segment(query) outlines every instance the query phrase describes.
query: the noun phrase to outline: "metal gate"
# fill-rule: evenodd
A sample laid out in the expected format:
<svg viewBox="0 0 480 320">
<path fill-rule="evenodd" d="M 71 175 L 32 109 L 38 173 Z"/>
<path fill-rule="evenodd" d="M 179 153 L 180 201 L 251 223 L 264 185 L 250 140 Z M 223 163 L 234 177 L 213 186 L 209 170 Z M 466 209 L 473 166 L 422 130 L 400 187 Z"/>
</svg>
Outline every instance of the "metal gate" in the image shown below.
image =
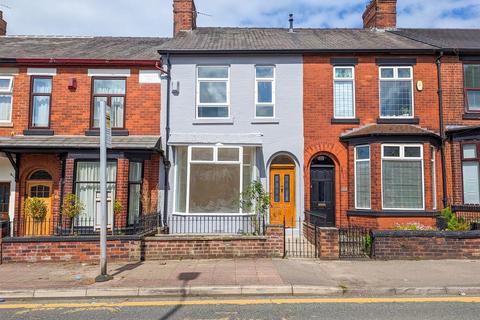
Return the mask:
<svg viewBox="0 0 480 320">
<path fill-rule="evenodd" d="M 372 238 L 369 229 L 364 228 L 360 227 L 351 227 L 347 228 L 343 228 L 339 229 L 339 242 L 340 258 L 366 258 L 370 257 L 371 253 Z"/>
<path fill-rule="evenodd" d="M 319 252 L 318 226 L 307 223 L 300 219 L 295 222 L 294 228 L 287 228 L 285 223 L 284 226 L 284 257 L 307 258 L 319 258 Z"/>
</svg>

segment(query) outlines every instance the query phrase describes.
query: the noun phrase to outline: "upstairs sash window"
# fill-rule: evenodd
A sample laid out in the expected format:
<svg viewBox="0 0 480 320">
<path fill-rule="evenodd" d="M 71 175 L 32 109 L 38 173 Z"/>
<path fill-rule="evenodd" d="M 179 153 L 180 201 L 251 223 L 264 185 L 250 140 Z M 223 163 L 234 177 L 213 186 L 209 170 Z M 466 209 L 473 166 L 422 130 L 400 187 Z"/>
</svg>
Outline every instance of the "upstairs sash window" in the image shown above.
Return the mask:
<svg viewBox="0 0 480 320">
<path fill-rule="evenodd" d="M 111 126 L 118 129 L 124 128 L 126 91 L 126 79 L 102 78 L 93 78 L 93 112 L 92 127 L 98 129 L 100 124 L 100 106 L 102 102 L 111 107 Z"/>
<path fill-rule="evenodd" d="M 412 67 L 380 67 L 380 114 L 382 118 L 413 118 L 413 71 Z"/>
<path fill-rule="evenodd" d="M 255 118 L 275 118 L 275 68 L 272 66 L 256 66 L 256 105 Z"/>
<path fill-rule="evenodd" d="M 13 76 L 0 76 L 0 123 L 10 123 L 11 121 L 12 110 L 13 92 Z"/>
<path fill-rule="evenodd" d="M 50 115 L 52 92 L 52 77 L 32 77 L 31 105 L 31 128 L 49 128 L 50 124 Z"/>
<path fill-rule="evenodd" d="M 229 103 L 229 67 L 225 66 L 199 66 L 197 69 L 197 118 L 230 118 Z"/>
<path fill-rule="evenodd" d="M 355 118 L 354 76 L 354 67 L 334 67 L 334 118 L 342 119 Z"/>
<path fill-rule="evenodd" d="M 464 86 L 466 102 L 466 108 L 468 112 L 480 112 L 480 64 L 468 64 L 464 66 Z"/>
</svg>

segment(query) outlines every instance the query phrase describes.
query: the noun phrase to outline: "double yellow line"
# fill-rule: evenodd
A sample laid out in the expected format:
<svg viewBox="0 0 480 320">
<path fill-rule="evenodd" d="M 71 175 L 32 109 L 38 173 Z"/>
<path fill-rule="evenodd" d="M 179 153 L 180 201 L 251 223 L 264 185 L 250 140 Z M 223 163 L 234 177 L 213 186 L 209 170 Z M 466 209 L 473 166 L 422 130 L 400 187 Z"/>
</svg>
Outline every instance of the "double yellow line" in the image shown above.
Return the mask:
<svg viewBox="0 0 480 320">
<path fill-rule="evenodd" d="M 181 305 L 186 306 L 215 305 L 260 305 L 275 304 L 279 305 L 298 304 L 364 304 L 387 303 L 480 303 L 480 297 L 464 297 L 401 297 L 379 298 L 297 298 L 245 299 L 218 299 L 201 300 L 203 299 L 193 300 L 178 301 L 172 300 L 133 301 L 111 302 L 105 302 L 61 303 L 22 303 L 0 304 L 0 309 L 26 309 L 39 310 L 52 309 L 113 308 L 129 308 L 152 307 L 164 307 Z"/>
</svg>

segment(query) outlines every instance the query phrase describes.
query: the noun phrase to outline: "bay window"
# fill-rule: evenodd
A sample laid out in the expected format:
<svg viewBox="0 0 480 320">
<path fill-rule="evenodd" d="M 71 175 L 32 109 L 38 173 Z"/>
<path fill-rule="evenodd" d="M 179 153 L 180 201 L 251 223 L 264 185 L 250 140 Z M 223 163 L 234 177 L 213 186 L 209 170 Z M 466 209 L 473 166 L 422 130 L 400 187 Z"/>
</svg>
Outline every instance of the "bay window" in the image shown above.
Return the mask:
<svg viewBox="0 0 480 320">
<path fill-rule="evenodd" d="M 424 210 L 424 185 L 423 154 L 423 145 L 382 145 L 382 183 L 383 209 Z"/>
<path fill-rule="evenodd" d="M 0 76 L 0 124 L 5 123 L 10 123 L 11 121 L 12 110 L 13 90 L 13 76 Z"/>
<path fill-rule="evenodd" d="M 463 186 L 463 200 L 464 204 L 480 204 L 480 196 L 479 169 L 480 159 L 478 149 L 479 151 L 479 142 L 470 142 L 462 144 L 462 164 Z"/>
<path fill-rule="evenodd" d="M 413 118 L 413 71 L 412 67 L 380 67 L 380 116 L 383 118 Z"/>
<path fill-rule="evenodd" d="M 229 75 L 230 71 L 228 66 L 199 66 L 197 69 L 197 118 L 229 118 L 230 114 L 229 107 Z"/>
<path fill-rule="evenodd" d="M 271 66 L 256 66 L 256 105 L 255 118 L 275 118 L 275 68 Z"/>
<path fill-rule="evenodd" d="M 480 112 L 480 64 L 465 64 L 464 67 L 464 85 L 466 104 L 466 108 L 467 112 Z"/>
<path fill-rule="evenodd" d="M 370 209 L 371 203 L 371 183 L 370 150 L 370 146 L 357 146 L 355 149 L 355 207 L 358 209 Z"/>
<path fill-rule="evenodd" d="M 254 180 L 254 163 L 255 149 L 251 147 L 221 146 L 191 146 L 176 148 L 176 157 L 175 212 L 180 213 L 205 214 L 237 214 L 242 213 L 239 203 L 240 194 Z"/>
<path fill-rule="evenodd" d="M 76 161 L 75 188 L 75 192 L 85 208 L 79 219 L 85 219 L 97 225 L 99 224 L 99 216 L 100 212 L 99 207 L 100 177 L 100 165 L 99 161 Z M 117 167 L 116 162 L 109 161 L 107 164 L 107 178 L 108 208 L 109 224 L 112 220 L 113 210 L 113 202 L 115 198 Z"/>
<path fill-rule="evenodd" d="M 355 106 L 354 71 L 354 67 L 334 67 L 334 118 L 342 119 L 355 118 Z"/>
<path fill-rule="evenodd" d="M 100 125 L 100 106 L 102 102 L 111 107 L 111 127 L 119 129 L 124 128 L 126 89 L 126 80 L 117 78 L 93 78 L 93 92 L 92 101 L 93 108 L 91 124 L 92 128 L 98 129 Z"/>
<path fill-rule="evenodd" d="M 35 128 L 49 128 L 51 102 L 52 88 L 52 77 L 37 76 L 32 78 L 31 97 L 31 120 L 30 127 Z"/>
</svg>

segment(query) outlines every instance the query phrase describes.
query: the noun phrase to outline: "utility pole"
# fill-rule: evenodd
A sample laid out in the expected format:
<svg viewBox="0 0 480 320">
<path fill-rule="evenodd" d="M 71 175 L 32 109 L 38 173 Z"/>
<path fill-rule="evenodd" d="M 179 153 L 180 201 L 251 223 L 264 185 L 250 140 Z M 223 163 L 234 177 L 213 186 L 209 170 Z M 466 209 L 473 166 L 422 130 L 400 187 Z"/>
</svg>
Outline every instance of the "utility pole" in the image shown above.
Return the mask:
<svg viewBox="0 0 480 320">
<path fill-rule="evenodd" d="M 101 102 L 100 105 L 100 211 L 101 209 L 100 219 L 100 275 L 96 277 L 96 282 L 103 282 L 111 280 L 113 278 L 107 274 L 107 227 L 108 221 L 107 198 L 107 179 L 106 175 L 107 171 L 107 148 L 111 148 L 112 141 L 111 134 L 111 109 L 105 102 Z"/>
</svg>

